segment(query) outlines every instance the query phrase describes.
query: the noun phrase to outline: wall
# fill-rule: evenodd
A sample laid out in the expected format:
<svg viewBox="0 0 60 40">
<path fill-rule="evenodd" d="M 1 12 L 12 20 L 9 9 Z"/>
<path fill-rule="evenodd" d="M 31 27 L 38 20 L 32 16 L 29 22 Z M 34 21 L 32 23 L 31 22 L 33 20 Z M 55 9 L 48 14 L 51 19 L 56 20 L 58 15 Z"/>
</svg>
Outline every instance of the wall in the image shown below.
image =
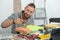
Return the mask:
<svg viewBox="0 0 60 40">
<path fill-rule="evenodd" d="M 60 18 L 60 0 L 46 0 L 46 8 L 47 20 L 49 24 L 49 18 L 54 18 L 52 17 L 56 18 Z"/>
<path fill-rule="evenodd" d="M 25 6 L 30 3 L 33 3 L 33 0 L 21 0 L 21 10 L 24 10 Z"/>
<path fill-rule="evenodd" d="M 0 25 L 3 20 L 4 20 L 13 13 L 13 0 L 0 0 Z M 9 32 L 10 29 L 9 28 L 3 29 L 1 28 L 1 24 L 0 27 L 0 34 L 5 33 L 9 33 L 10 31 Z"/>
</svg>

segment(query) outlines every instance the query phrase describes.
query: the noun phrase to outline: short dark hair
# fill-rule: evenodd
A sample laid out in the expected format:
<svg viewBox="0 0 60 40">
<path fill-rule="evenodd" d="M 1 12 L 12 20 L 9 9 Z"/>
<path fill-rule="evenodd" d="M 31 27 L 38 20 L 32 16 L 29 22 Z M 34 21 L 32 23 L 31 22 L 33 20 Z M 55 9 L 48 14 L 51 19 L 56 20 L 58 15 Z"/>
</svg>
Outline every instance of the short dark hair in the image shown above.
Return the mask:
<svg viewBox="0 0 60 40">
<path fill-rule="evenodd" d="M 33 3 L 31 3 L 26 6 L 30 6 L 34 8 L 35 10 L 35 4 Z"/>
</svg>

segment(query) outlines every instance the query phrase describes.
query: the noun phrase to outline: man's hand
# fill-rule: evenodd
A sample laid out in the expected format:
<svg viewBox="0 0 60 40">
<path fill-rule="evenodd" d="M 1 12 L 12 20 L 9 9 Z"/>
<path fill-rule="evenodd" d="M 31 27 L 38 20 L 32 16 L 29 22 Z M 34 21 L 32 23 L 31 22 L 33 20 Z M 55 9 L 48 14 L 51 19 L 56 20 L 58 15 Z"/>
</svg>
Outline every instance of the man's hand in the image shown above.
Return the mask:
<svg viewBox="0 0 60 40">
<path fill-rule="evenodd" d="M 5 28 L 9 26 L 13 23 L 13 20 L 7 20 L 9 21 L 4 21 L 2 24 L 3 28 Z"/>
<path fill-rule="evenodd" d="M 15 31 L 20 32 L 24 33 L 22 34 L 26 33 L 27 34 L 31 32 L 31 30 L 27 28 L 23 27 L 22 27 L 15 28 Z"/>
<path fill-rule="evenodd" d="M 19 18 L 18 18 L 14 20 L 14 23 L 17 24 L 22 24 L 23 22 L 23 20 Z"/>
</svg>

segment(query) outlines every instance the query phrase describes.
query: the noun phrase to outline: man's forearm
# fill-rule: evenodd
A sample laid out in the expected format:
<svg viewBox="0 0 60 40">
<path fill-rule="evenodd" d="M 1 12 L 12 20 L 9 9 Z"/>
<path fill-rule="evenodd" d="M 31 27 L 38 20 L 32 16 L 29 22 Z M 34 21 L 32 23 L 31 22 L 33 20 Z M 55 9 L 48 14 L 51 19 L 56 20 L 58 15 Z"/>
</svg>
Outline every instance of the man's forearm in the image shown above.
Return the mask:
<svg viewBox="0 0 60 40">
<path fill-rule="evenodd" d="M 5 28 L 10 26 L 13 22 L 13 20 L 9 21 L 5 21 L 2 23 L 2 27 Z"/>
</svg>

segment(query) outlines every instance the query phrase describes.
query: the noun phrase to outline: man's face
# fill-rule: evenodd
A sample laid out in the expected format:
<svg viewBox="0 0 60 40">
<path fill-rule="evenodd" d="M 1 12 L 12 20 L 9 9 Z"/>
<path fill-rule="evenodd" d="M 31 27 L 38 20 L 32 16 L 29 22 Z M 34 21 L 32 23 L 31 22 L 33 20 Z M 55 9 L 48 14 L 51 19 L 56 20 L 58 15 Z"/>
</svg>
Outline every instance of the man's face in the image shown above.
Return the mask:
<svg viewBox="0 0 60 40">
<path fill-rule="evenodd" d="M 25 17 L 27 17 L 28 18 L 33 15 L 33 14 L 35 10 L 33 7 L 29 6 L 28 6 L 24 9 Z"/>
</svg>

